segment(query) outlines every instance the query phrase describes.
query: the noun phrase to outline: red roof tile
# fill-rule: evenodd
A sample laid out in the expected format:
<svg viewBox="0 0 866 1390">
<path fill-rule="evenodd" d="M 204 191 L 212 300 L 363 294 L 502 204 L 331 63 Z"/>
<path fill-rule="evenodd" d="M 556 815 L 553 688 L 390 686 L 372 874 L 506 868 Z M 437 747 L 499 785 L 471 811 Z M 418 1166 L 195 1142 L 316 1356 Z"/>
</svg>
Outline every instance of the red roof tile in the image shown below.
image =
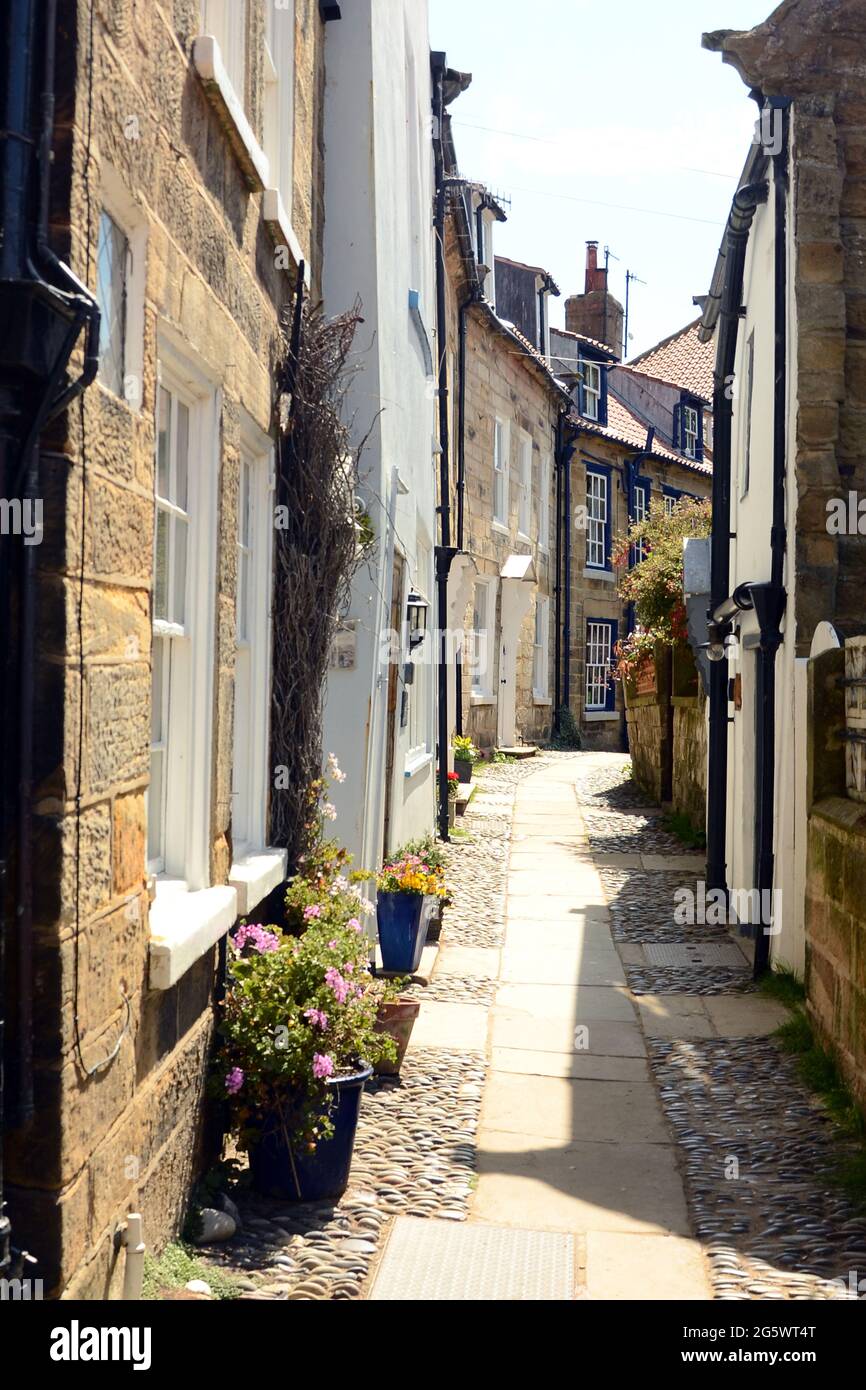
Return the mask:
<svg viewBox="0 0 866 1390">
<path fill-rule="evenodd" d="M 607 401 L 608 425 L 598 425 L 572 411 L 568 420 L 583 429 L 626 445 L 637 451 L 645 451 L 647 432 L 647 426 L 634 415 L 613 393 L 609 391 Z M 652 456 L 677 463 L 686 468 L 707 475 L 712 475 L 712 465 L 706 462 L 689 459 L 654 440 L 650 452 Z"/>
<path fill-rule="evenodd" d="M 706 343 L 699 341 L 698 332 L 701 322 L 700 318 L 624 364 L 630 370 L 676 385 L 709 403 L 713 393 L 713 370 L 715 358 L 715 346 L 712 340 Z"/>
</svg>

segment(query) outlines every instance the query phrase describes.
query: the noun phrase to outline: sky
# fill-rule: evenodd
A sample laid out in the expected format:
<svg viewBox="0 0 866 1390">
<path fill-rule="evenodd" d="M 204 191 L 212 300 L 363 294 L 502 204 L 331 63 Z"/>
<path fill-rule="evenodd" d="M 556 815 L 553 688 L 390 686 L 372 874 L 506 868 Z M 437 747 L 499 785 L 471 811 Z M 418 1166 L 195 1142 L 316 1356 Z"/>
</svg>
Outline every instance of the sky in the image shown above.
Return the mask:
<svg viewBox="0 0 866 1390">
<path fill-rule="evenodd" d="M 730 204 L 749 149 L 757 111 L 740 76 L 719 55 L 701 48 L 701 33 L 718 29 L 748 29 L 763 21 L 775 6 L 766 0 L 532 0 L 429 0 L 431 48 L 445 50 L 450 66 L 472 74 L 472 84 L 450 107 L 460 173 L 482 182 L 507 201 L 508 221 L 495 227 L 495 251 L 548 269 L 563 293 L 551 302 L 551 323 L 564 325 L 564 298 L 583 291 L 586 239 L 610 247 L 610 291 L 624 304 L 627 269 L 645 283 L 631 281 L 628 357 L 644 350 L 698 316 L 691 298 L 707 291 Z"/>
</svg>

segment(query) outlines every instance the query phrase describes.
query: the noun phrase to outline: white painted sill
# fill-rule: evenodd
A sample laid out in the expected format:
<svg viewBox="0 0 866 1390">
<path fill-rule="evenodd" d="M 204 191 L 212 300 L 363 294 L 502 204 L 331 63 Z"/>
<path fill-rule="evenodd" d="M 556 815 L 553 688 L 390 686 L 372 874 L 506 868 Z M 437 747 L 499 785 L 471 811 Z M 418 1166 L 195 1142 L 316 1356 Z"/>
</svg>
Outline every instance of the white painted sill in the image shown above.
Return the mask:
<svg viewBox="0 0 866 1390">
<path fill-rule="evenodd" d="M 588 711 L 584 710 L 583 719 L 588 722 L 595 722 L 614 721 L 620 718 L 620 711 Z"/>
<path fill-rule="evenodd" d="M 433 754 L 425 751 L 412 757 L 407 757 L 404 766 L 404 777 L 408 779 L 413 777 L 425 768 L 431 765 L 433 761 Z"/>
<path fill-rule="evenodd" d="M 552 703 L 552 698 L 546 695 L 541 694 L 537 691 L 533 691 L 533 701 L 535 705 L 542 706 L 550 706 Z"/>
<path fill-rule="evenodd" d="M 583 578 L 600 580 L 604 582 L 613 583 L 615 577 L 613 571 L 608 569 L 597 569 L 592 567 L 586 566 L 583 571 Z"/>
<path fill-rule="evenodd" d="M 495 701 L 492 692 L 470 692 L 470 704 L 474 706 L 494 705 Z"/>
<path fill-rule="evenodd" d="M 229 884 L 237 893 L 237 916 L 243 916 L 249 913 L 275 888 L 284 880 L 287 860 L 287 850 L 271 849 L 246 852 L 232 864 L 229 873 Z"/>
<path fill-rule="evenodd" d="M 232 926 L 237 918 L 237 893 L 232 886 L 222 886 L 191 892 L 179 880 L 157 879 L 156 897 L 150 908 L 149 987 L 154 990 L 164 990 L 172 987 Z"/>
<path fill-rule="evenodd" d="M 255 137 L 244 112 L 242 104 L 227 74 L 217 42 L 211 35 L 200 35 L 194 39 L 192 53 L 193 63 L 211 103 L 219 116 L 251 191 L 262 192 L 270 182 L 269 162 Z"/>
<path fill-rule="evenodd" d="M 506 536 L 510 536 L 510 529 L 507 525 L 495 519 L 491 523 L 492 530 L 498 533 Z"/>
<path fill-rule="evenodd" d="M 283 203 L 280 192 L 277 188 L 265 187 L 262 200 L 262 218 L 277 245 L 286 245 L 296 266 L 304 260 L 304 279 L 306 286 L 310 285 L 310 271 L 309 262 L 304 256 Z"/>
</svg>

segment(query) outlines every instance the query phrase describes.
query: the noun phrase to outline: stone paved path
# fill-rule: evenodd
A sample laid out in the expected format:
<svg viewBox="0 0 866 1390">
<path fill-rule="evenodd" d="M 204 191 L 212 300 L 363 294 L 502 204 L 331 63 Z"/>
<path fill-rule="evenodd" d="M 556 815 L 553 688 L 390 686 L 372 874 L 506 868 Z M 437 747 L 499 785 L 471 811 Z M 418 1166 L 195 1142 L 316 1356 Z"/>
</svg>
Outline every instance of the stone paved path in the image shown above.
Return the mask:
<svg viewBox="0 0 866 1390">
<path fill-rule="evenodd" d="M 620 755 L 544 753 L 529 762 L 486 767 L 462 824 L 469 836 L 446 851 L 454 902 L 446 914 L 442 943 L 400 1080 L 374 1082 L 365 1095 L 349 1190 L 337 1205 L 292 1206 L 249 1197 L 242 1201 L 243 1232 L 213 1258 L 245 1279 L 245 1297 L 273 1299 L 757 1299 L 851 1298 L 838 1284 L 853 1269 L 866 1274 L 866 1225 L 830 1177 L 846 1145 L 770 1037 L 786 1011 L 752 990 L 748 958 L 723 928 L 677 923 L 674 912 L 676 889 L 695 887 L 704 867 L 662 828 L 660 815 L 623 779 Z"/>
</svg>

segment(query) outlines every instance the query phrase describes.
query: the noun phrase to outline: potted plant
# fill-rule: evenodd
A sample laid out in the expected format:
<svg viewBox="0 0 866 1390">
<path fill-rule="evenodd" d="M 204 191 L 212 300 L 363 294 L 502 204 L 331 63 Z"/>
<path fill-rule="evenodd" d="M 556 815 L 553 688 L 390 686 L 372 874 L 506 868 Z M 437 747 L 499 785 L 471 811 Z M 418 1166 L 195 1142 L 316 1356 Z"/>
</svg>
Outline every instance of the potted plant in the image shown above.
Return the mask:
<svg viewBox="0 0 866 1390">
<path fill-rule="evenodd" d="M 396 1052 L 395 1058 L 382 1056 L 375 1067 L 376 1075 L 397 1076 L 407 1049 L 414 1025 L 420 1011 L 420 1000 L 403 992 L 409 982 L 406 978 L 398 979 L 379 979 L 372 981 L 369 987 L 378 1002 L 375 1027 L 377 1032 L 382 1032 L 394 1041 Z"/>
<path fill-rule="evenodd" d="M 425 897 L 441 897 L 444 893 L 444 879 L 419 856 L 411 855 L 401 860 L 385 865 L 376 876 L 378 930 L 383 969 L 389 973 L 412 974 L 418 967 L 426 935 L 426 921 L 423 909 Z"/>
<path fill-rule="evenodd" d="M 478 759 L 478 751 L 469 736 L 455 735 L 452 740 L 452 747 L 454 755 L 454 768 L 461 783 L 467 784 L 472 781 L 473 765 Z"/>
<path fill-rule="evenodd" d="M 426 936 L 427 941 L 434 941 L 438 939 L 441 932 L 443 908 L 451 902 L 445 881 L 445 855 L 440 842 L 429 835 L 415 841 L 408 842 L 395 853 L 395 859 L 405 858 L 411 855 L 419 857 L 440 880 L 441 892 L 437 894 L 429 894 L 425 896 L 422 912 L 422 921 L 426 920 L 427 927 Z"/>
<path fill-rule="evenodd" d="M 292 1200 L 308 1201 L 339 1198 L 347 1185 L 363 1087 L 374 1065 L 397 1058 L 393 1039 L 376 1028 L 378 1001 L 369 989 L 369 949 L 359 917 L 352 915 L 351 895 L 339 892 L 320 903 L 307 904 L 307 929 L 297 938 L 272 927 L 242 925 L 231 939 L 231 957 L 217 1064 L 217 1084 L 229 1102 L 231 1129 L 239 1148 L 248 1150 L 253 1181 L 259 1192 Z"/>
</svg>

